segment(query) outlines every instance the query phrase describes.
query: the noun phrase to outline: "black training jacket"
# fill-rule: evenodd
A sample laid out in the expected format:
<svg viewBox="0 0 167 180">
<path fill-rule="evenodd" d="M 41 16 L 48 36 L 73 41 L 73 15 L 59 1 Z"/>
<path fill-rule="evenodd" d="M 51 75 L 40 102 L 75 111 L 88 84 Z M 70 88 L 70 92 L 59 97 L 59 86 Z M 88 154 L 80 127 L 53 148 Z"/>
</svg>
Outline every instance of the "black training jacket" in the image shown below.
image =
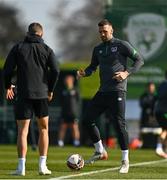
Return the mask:
<svg viewBox="0 0 167 180">
<path fill-rule="evenodd" d="M 4 75 L 5 87 L 7 90 L 11 85 L 11 81 L 14 71 L 16 71 L 17 85 L 17 91 L 18 97 L 34 99 L 48 98 L 48 92 L 53 92 L 54 89 L 57 81 L 58 80 L 59 70 L 56 58 L 54 53 L 52 49 L 45 44 L 40 36 L 34 35 L 29 35 L 27 36 L 26 36 L 23 42 L 18 43 L 12 48 L 7 57 L 6 60 L 3 71 L 4 71 Z"/>
<path fill-rule="evenodd" d="M 100 44 L 94 48 L 90 65 L 85 69 L 86 75 L 86 76 L 90 76 L 97 68 L 97 66 L 99 66 L 100 84 L 99 92 L 104 92 L 116 91 L 120 90 L 125 91 L 127 90 L 127 79 L 123 80 L 122 82 L 118 82 L 117 80 L 111 78 L 114 76 L 115 72 L 128 70 L 127 71 L 130 73 L 136 72 L 140 67 L 144 64 L 143 59 L 135 49 L 127 42 L 119 39 L 113 38 L 110 41 L 104 42 Z M 128 68 L 127 63 L 128 57 L 133 60 L 133 64 L 129 67 Z"/>
</svg>

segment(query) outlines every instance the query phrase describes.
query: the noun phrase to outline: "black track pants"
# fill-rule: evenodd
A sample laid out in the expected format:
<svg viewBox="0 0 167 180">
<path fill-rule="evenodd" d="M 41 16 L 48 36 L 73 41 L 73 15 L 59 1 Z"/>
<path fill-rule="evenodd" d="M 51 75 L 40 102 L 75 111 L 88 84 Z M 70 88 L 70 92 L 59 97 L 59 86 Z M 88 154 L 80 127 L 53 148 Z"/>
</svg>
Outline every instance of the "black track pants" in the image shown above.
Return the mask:
<svg viewBox="0 0 167 180">
<path fill-rule="evenodd" d="M 96 126 L 96 120 L 101 114 L 107 110 L 111 113 L 112 118 L 112 122 L 115 129 L 117 133 L 118 141 L 122 150 L 127 150 L 128 148 L 128 134 L 126 130 L 125 113 L 125 108 L 126 92 L 122 91 L 114 91 L 110 92 L 97 92 L 95 96 L 93 98 L 88 106 L 83 119 L 84 125 L 88 131 L 91 138 L 94 144 L 100 140 L 100 134 L 98 129 Z"/>
</svg>

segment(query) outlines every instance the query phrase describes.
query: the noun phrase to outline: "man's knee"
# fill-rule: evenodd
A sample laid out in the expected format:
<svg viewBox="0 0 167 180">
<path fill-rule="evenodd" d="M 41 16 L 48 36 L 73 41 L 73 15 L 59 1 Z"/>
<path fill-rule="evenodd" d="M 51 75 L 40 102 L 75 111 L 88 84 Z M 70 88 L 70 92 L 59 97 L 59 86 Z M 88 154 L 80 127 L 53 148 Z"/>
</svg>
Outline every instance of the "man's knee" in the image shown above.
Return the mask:
<svg viewBox="0 0 167 180">
<path fill-rule="evenodd" d="M 38 124 L 39 130 L 48 130 L 48 119 L 49 119 L 47 115 L 46 117 L 40 118 L 38 120 Z"/>
</svg>

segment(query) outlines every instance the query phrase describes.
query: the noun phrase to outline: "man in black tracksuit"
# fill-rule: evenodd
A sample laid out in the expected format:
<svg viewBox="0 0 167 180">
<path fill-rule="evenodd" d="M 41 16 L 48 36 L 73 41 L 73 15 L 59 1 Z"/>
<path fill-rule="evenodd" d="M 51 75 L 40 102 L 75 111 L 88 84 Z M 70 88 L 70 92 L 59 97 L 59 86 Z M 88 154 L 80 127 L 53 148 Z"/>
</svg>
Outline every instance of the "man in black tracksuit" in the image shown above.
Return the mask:
<svg viewBox="0 0 167 180">
<path fill-rule="evenodd" d="M 113 30 L 112 25 L 109 21 L 105 19 L 98 23 L 99 31 L 102 43 L 95 47 L 93 51 L 92 59 L 90 64 L 85 70 L 81 70 L 77 71 L 78 77 L 86 77 L 91 75 L 96 69 L 99 65 L 100 85 L 99 90 L 93 98 L 84 116 L 84 123 L 87 128 L 92 139 L 95 147 L 96 153 L 85 163 L 92 163 L 96 160 L 103 159 L 107 159 L 108 156 L 102 144 L 98 128 L 96 127 L 95 122 L 96 118 L 108 108 L 113 118 L 113 124 L 115 128 L 118 135 L 118 139 L 122 152 L 122 165 L 119 172 L 122 173 L 127 173 L 129 169 L 128 144 L 128 134 L 126 130 L 125 115 L 125 104 L 127 85 L 127 76 L 132 73 L 136 72 L 143 64 L 142 58 L 136 50 L 127 42 L 117 39 L 113 37 Z M 134 61 L 131 67 L 127 67 L 127 59 L 128 57 Z"/>
<path fill-rule="evenodd" d="M 54 89 L 58 78 L 59 71 L 56 58 L 53 50 L 44 43 L 42 38 L 43 32 L 42 26 L 38 23 L 31 23 L 28 28 L 28 32 L 23 42 L 18 43 L 12 48 L 7 57 L 4 67 L 4 72 L 5 88 L 7 89 L 6 98 L 10 100 L 14 98 L 14 94 L 13 87 L 11 82 L 12 76 L 16 69 L 17 87 L 17 95 L 15 111 L 16 115 L 18 130 L 17 145 L 19 162 L 16 171 L 12 174 L 17 175 L 25 176 L 25 167 L 27 148 L 27 138 L 30 121 L 34 114 L 38 118 L 39 136 L 39 152 L 40 156 L 39 161 L 39 174 L 44 175 L 51 174 L 51 171 L 47 169 L 46 163 L 48 148 L 49 141 L 48 134 L 48 122 L 49 118 L 48 113 L 48 101 L 52 100 L 53 94 Z"/>
</svg>

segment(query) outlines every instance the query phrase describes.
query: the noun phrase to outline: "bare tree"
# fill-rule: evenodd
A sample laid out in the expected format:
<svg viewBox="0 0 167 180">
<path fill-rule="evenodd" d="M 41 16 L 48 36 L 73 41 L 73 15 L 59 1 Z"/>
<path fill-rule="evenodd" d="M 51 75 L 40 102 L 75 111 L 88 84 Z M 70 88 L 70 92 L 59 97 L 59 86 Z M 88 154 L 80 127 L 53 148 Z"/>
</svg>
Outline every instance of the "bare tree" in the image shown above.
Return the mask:
<svg viewBox="0 0 167 180">
<path fill-rule="evenodd" d="M 55 41 L 58 41 L 62 50 L 61 52 L 62 56 L 63 59 L 66 60 L 70 61 L 71 60 L 76 61 L 89 59 L 91 54 L 92 49 L 98 39 L 97 32 L 98 29 L 97 26 L 98 21 L 103 17 L 103 13 L 102 2 L 101 0 L 84 0 L 83 4 L 78 10 L 77 8 L 74 10 L 70 12 L 69 7 L 70 4 L 68 0 L 62 0 L 64 1 L 60 1 L 52 14 L 53 19 L 56 27 L 56 32 Z"/>
<path fill-rule="evenodd" d="M 0 57 L 5 57 L 12 45 L 22 37 L 25 33 L 24 28 L 19 24 L 19 20 L 17 18 L 18 13 L 19 13 L 18 9 L 15 8 L 11 6 L 7 5 L 3 3 L 0 3 L 0 43 Z"/>
</svg>

